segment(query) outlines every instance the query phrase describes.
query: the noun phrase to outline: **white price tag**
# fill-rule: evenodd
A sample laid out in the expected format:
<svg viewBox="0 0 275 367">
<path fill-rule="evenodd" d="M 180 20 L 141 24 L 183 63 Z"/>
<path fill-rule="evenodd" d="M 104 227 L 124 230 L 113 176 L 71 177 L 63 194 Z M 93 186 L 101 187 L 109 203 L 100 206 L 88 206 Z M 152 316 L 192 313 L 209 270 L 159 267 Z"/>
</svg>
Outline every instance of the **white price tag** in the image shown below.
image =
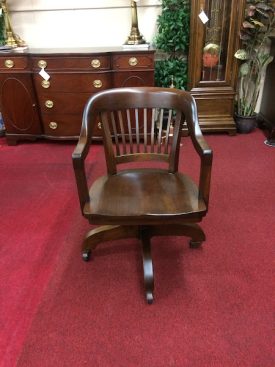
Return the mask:
<svg viewBox="0 0 275 367">
<path fill-rule="evenodd" d="M 40 68 L 42 69 L 40 70 L 39 74 L 44 80 L 48 81 L 50 79 L 50 75 L 46 72 L 44 68 Z"/>
<path fill-rule="evenodd" d="M 204 25 L 206 23 L 210 20 L 209 19 L 205 12 L 202 10 L 199 15 L 199 17 Z"/>
<path fill-rule="evenodd" d="M 2 16 L 2 8 L 0 8 L 0 16 Z"/>
</svg>

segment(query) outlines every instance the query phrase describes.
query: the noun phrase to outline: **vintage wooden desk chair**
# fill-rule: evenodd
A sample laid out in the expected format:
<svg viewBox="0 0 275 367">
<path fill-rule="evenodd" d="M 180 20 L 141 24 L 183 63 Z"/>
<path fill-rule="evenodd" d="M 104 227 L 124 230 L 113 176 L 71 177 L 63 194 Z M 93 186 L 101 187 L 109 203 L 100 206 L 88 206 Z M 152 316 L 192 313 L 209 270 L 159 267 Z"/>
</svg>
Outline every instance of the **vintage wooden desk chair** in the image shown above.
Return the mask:
<svg viewBox="0 0 275 367">
<path fill-rule="evenodd" d="M 142 244 L 143 264 L 146 298 L 148 303 L 152 303 L 154 286 L 152 262 L 150 248 L 150 240 L 152 236 L 174 235 L 191 237 L 190 247 L 198 247 L 205 239 L 204 233 L 198 224 L 207 213 L 212 159 L 212 152 L 202 136 L 198 121 L 195 101 L 189 93 L 180 90 L 149 87 L 141 88 L 123 88 L 104 91 L 92 96 L 85 107 L 80 138 L 73 154 L 73 163 L 82 215 L 93 225 L 102 225 L 88 232 L 83 244 L 83 260 L 89 260 L 91 251 L 101 242 L 131 237 L 139 238 Z M 100 117 L 107 168 L 107 175 L 97 178 L 89 190 L 87 183 L 84 162 L 89 150 L 94 128 L 98 123 Z M 181 126 L 185 120 L 194 146 L 200 157 L 200 175 L 198 187 L 187 175 L 178 172 Z M 153 168 L 156 161 L 165 163 L 165 168 Z M 146 167 L 140 168 L 142 160 Z M 121 166 L 127 162 L 127 168 Z"/>
</svg>

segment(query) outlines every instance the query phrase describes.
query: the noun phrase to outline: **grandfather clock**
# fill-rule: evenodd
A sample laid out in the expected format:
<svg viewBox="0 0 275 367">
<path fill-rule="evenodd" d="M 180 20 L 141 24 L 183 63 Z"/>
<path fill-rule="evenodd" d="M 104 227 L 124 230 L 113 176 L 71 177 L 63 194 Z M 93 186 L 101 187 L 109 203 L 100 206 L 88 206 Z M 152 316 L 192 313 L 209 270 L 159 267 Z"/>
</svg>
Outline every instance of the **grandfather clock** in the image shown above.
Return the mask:
<svg viewBox="0 0 275 367">
<path fill-rule="evenodd" d="M 266 75 L 264 85 L 261 105 L 260 110 L 258 117 L 260 127 L 264 129 L 267 135 L 267 139 L 265 143 L 270 146 L 275 146 L 275 106 L 274 102 L 275 86 L 275 35 L 270 37 L 271 41 L 271 46 L 270 53 L 273 57 L 273 61 L 269 64 L 266 71 Z"/>
<path fill-rule="evenodd" d="M 234 105 L 235 89 L 237 78 L 237 59 L 234 58 L 234 54 L 239 46 L 239 32 L 243 18 L 243 14 L 245 5 L 245 0 L 191 0 L 190 39 L 188 87 L 195 99 L 197 103 L 200 125 L 203 132 L 226 132 L 233 136 L 236 132 L 234 120 Z"/>
</svg>

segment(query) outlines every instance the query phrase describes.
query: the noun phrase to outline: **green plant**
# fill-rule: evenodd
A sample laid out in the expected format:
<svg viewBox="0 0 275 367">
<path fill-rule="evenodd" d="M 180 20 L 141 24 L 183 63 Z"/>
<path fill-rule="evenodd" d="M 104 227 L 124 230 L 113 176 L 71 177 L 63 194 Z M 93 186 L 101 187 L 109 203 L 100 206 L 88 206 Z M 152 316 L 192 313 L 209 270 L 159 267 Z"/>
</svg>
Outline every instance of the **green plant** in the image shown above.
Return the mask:
<svg viewBox="0 0 275 367">
<path fill-rule="evenodd" d="M 251 1 L 247 2 L 247 6 L 245 12 L 245 16 L 241 29 L 240 36 L 242 43 L 242 48 L 235 53 L 235 57 L 241 60 L 242 62 L 239 69 L 239 76 L 237 92 L 237 104 L 236 113 L 241 116 L 252 116 L 255 112 L 256 107 L 261 87 L 261 81 L 267 66 L 273 59 L 269 54 L 268 45 L 269 37 L 275 29 L 274 5 L 272 5 L 272 1 L 265 0 L 261 1 Z"/>
<path fill-rule="evenodd" d="M 3 11 L 1 11 L 0 18 L 0 45 L 4 45 L 5 43 L 5 24 L 4 20 Z M 2 8 L 0 5 L 0 9 L 2 10 Z"/>
<path fill-rule="evenodd" d="M 179 89 L 185 89 L 187 84 L 187 65 L 186 61 L 178 58 L 172 58 L 174 59 L 160 60 L 156 61 L 155 68 L 155 75 L 156 85 L 164 87 L 169 87 L 172 85 Z"/>
<path fill-rule="evenodd" d="M 187 84 L 187 63 L 186 54 L 188 50 L 189 42 L 190 5 L 188 0 L 162 0 L 162 13 L 159 15 L 157 23 L 157 34 L 155 38 L 155 45 L 158 50 L 162 51 L 162 59 L 156 61 L 155 68 L 155 82 L 157 86 L 169 87 L 173 84 L 176 88 L 185 89 Z"/>
</svg>

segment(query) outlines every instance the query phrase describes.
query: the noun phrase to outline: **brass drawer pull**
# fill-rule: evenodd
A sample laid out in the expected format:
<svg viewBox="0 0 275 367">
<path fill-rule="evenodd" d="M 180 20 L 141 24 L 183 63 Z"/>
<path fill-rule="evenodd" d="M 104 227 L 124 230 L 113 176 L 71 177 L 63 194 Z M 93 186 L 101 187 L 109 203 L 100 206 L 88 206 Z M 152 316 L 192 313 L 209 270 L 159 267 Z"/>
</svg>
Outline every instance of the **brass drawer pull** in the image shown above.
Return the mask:
<svg viewBox="0 0 275 367">
<path fill-rule="evenodd" d="M 138 59 L 135 57 L 130 57 L 128 62 L 130 66 L 136 66 L 138 63 Z"/>
<path fill-rule="evenodd" d="M 45 106 L 48 108 L 52 108 L 54 105 L 53 101 L 49 100 L 48 99 L 45 103 Z"/>
<path fill-rule="evenodd" d="M 99 68 L 101 65 L 101 63 L 99 59 L 93 59 L 91 62 L 91 66 L 94 68 Z"/>
<path fill-rule="evenodd" d="M 38 67 L 42 68 L 46 68 L 47 66 L 47 62 L 44 60 L 39 60 L 38 63 Z"/>
<path fill-rule="evenodd" d="M 45 88 L 49 88 L 50 86 L 50 81 L 44 80 L 41 82 L 42 87 Z"/>
<path fill-rule="evenodd" d="M 102 128 L 102 123 L 100 122 L 98 122 L 97 126 L 100 131 Z"/>
<path fill-rule="evenodd" d="M 93 86 L 96 88 L 101 88 L 103 84 L 101 80 L 94 80 L 93 82 Z"/>
<path fill-rule="evenodd" d="M 56 122 L 50 122 L 49 125 L 50 128 L 54 130 L 57 129 L 58 125 Z"/>
<path fill-rule="evenodd" d="M 12 60 L 7 59 L 9 60 L 5 60 L 5 66 L 8 68 L 13 68 L 14 66 L 14 61 Z"/>
</svg>

